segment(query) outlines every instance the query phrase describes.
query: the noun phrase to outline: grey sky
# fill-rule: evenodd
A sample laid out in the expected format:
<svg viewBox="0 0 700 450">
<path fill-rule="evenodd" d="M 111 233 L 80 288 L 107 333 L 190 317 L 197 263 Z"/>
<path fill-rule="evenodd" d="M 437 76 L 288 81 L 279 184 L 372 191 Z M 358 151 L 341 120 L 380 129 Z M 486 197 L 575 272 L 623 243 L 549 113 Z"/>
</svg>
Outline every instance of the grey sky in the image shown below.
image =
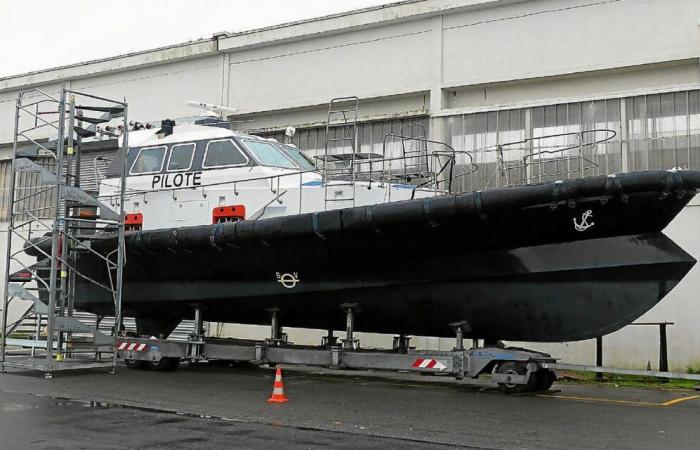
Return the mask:
<svg viewBox="0 0 700 450">
<path fill-rule="evenodd" d="M 392 2 L 385 0 L 202 0 L 123 0 L 112 2 L 89 0 L 0 0 L 0 77 L 12 75 L 178 43 L 210 36 L 215 32 L 224 31 L 235 32 Z"/>
</svg>

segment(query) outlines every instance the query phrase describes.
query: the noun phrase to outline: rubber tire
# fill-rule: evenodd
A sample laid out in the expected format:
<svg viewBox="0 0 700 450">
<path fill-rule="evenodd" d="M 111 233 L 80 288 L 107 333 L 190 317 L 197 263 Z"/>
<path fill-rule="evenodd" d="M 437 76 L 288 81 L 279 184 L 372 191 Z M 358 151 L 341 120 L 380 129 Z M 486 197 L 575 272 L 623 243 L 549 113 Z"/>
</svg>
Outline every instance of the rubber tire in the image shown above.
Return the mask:
<svg viewBox="0 0 700 450">
<path fill-rule="evenodd" d="M 146 361 L 145 361 L 126 359 L 124 362 L 125 366 L 129 369 L 135 370 L 144 369 L 146 368 Z"/>
<path fill-rule="evenodd" d="M 174 371 L 179 367 L 180 363 L 180 358 L 162 358 L 158 361 L 152 361 L 147 364 L 151 370 L 162 371 Z"/>
<path fill-rule="evenodd" d="M 504 383 L 499 383 L 500 388 L 507 394 L 516 394 L 529 392 L 533 392 L 535 389 L 537 380 L 536 373 L 532 373 L 529 378 L 526 384 L 518 385 L 511 385 Z M 498 373 L 511 373 L 519 375 L 525 375 L 527 372 L 527 364 L 519 364 L 515 362 L 507 362 L 505 363 L 501 363 L 498 368 Z"/>
<path fill-rule="evenodd" d="M 556 380 L 556 374 L 552 371 L 548 369 L 541 369 L 535 373 L 536 382 L 535 385 L 535 391 L 548 391 Z"/>
</svg>

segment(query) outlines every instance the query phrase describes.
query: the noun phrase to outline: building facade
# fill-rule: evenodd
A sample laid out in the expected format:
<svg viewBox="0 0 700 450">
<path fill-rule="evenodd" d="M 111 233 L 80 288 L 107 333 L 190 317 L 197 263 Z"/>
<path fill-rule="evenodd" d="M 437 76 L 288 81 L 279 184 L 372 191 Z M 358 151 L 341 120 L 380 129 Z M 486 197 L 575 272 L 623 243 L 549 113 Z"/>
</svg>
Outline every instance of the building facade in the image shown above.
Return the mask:
<svg viewBox="0 0 700 450">
<path fill-rule="evenodd" d="M 6 190 L 9 155 L 14 123 L 14 104 L 19 91 L 33 86 L 55 93 L 62 82 L 76 90 L 128 100 L 130 117 L 143 123 L 198 114 L 184 103 L 191 99 L 238 109 L 229 118 L 235 128 L 281 139 L 289 124 L 298 130 L 292 141 L 312 155 L 323 151 L 327 104 L 333 97 L 358 96 L 361 101 L 358 132 L 361 151 L 379 151 L 386 133 L 410 133 L 446 142 L 458 150 L 470 151 L 481 169 L 473 176 L 462 178 L 458 190 L 481 189 L 498 185 L 495 145 L 541 136 L 606 129 L 616 132 L 612 140 L 592 147 L 587 174 L 606 174 L 636 170 L 682 168 L 700 169 L 700 2 L 691 0 L 411 0 L 347 13 L 212 38 L 169 47 L 0 79 L 0 178 Z M 680 368 L 700 363 L 700 327 L 693 326 L 700 316 L 700 269 L 696 269 L 664 300 L 639 322 L 674 321 L 669 328 L 669 352 L 671 367 Z M 630 367 L 655 366 L 658 356 L 658 332 L 655 327 L 631 326 L 605 338 L 606 363 Z M 700 239 L 695 231 L 700 223 L 700 209 L 696 200 L 669 227 L 666 233 L 695 257 L 700 257 Z M 593 363 L 595 344 L 582 342 L 540 346 L 569 361 Z M 449 347 L 449 342 L 421 337 L 413 344 Z M 314 333 L 295 330 L 291 336 L 299 343 Z M 0 215 L 7 216 L 7 198 L 0 199 Z M 99 178 L 98 159 L 92 160 L 95 176 Z M 386 337 L 366 336 L 367 340 L 381 342 Z"/>
</svg>

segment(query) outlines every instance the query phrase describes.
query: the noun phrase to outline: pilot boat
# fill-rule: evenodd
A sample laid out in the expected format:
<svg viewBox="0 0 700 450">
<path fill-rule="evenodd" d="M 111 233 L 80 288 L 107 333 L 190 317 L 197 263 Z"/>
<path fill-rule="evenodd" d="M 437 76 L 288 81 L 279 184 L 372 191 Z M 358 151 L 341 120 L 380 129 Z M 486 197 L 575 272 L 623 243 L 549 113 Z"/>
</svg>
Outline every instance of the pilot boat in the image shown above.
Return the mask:
<svg viewBox="0 0 700 450">
<path fill-rule="evenodd" d="M 168 335 L 183 318 L 192 318 L 196 306 L 205 321 L 268 325 L 273 310 L 285 326 L 344 330 L 348 304 L 356 311 L 356 331 L 452 337 L 451 323 L 464 323 L 464 337 L 529 341 L 574 341 L 608 334 L 630 323 L 658 303 L 690 271 L 696 260 L 663 234 L 663 230 L 700 189 L 700 172 L 683 170 L 641 172 L 586 177 L 457 193 L 451 191 L 457 153 L 449 147 L 419 155 L 403 153 L 325 155 L 315 162 L 292 145 L 208 125 L 176 125 L 166 121 L 159 129 L 130 132 L 126 185 L 126 259 L 122 300 L 124 315 L 135 317 L 139 335 Z M 78 270 L 89 278 L 76 280 L 75 308 L 103 315 L 113 309 L 111 294 L 87 279 L 108 284 L 110 275 L 103 262 L 89 252 L 78 253 Z M 118 209 L 122 158 L 116 157 L 100 187 L 101 202 Z M 92 250 L 106 254 L 116 247 L 117 234 L 104 228 L 90 238 Z M 415 138 L 399 136 L 400 145 Z"/>
</svg>

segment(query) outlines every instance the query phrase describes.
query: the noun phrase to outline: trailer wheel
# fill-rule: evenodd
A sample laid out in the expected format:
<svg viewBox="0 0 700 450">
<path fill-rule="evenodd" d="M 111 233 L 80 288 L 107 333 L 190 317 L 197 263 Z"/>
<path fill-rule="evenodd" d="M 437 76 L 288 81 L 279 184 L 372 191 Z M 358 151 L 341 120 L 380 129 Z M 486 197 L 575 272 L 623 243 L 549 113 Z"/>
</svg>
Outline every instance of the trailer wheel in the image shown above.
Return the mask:
<svg viewBox="0 0 700 450">
<path fill-rule="evenodd" d="M 148 363 L 150 370 L 165 371 L 172 371 L 178 368 L 180 363 L 180 358 L 162 358 L 158 361 L 151 361 Z"/>
<path fill-rule="evenodd" d="M 556 374 L 552 370 L 546 369 L 541 369 L 535 373 L 536 383 L 535 390 L 540 391 L 548 391 L 556 380 L 557 379 Z"/>
<path fill-rule="evenodd" d="M 144 361 L 128 359 L 127 358 L 124 362 L 125 366 L 129 369 L 144 369 L 146 365 Z"/>
<path fill-rule="evenodd" d="M 534 391 L 537 380 L 536 373 L 532 373 L 528 379 L 526 384 L 521 384 L 499 383 L 499 387 L 507 394 L 514 394 Z M 497 369 L 497 373 L 517 375 L 527 375 L 527 364 L 520 364 L 516 362 L 507 362 L 505 363 L 500 363 Z"/>
</svg>

